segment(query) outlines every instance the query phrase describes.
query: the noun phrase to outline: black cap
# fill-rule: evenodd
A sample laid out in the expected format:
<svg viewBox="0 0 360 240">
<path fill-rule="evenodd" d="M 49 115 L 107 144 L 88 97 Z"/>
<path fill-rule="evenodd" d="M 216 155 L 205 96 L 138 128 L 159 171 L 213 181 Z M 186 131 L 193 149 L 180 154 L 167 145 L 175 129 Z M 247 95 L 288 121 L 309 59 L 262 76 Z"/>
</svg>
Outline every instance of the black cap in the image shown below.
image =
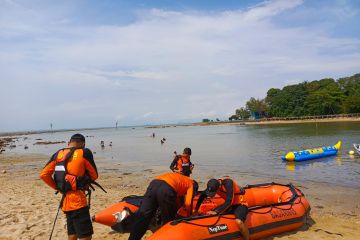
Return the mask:
<svg viewBox="0 0 360 240">
<path fill-rule="evenodd" d="M 85 137 L 81 134 L 77 133 L 77 134 L 72 135 L 70 139 L 70 142 L 80 142 L 85 143 Z"/>
<path fill-rule="evenodd" d="M 189 155 L 190 157 L 191 153 L 192 153 L 190 148 L 186 147 L 183 151 L 183 153 Z"/>
<path fill-rule="evenodd" d="M 205 194 L 210 197 L 214 197 L 216 193 L 220 186 L 220 184 L 218 180 L 216 179 L 210 179 L 207 184 L 207 187 L 205 191 Z"/>
</svg>

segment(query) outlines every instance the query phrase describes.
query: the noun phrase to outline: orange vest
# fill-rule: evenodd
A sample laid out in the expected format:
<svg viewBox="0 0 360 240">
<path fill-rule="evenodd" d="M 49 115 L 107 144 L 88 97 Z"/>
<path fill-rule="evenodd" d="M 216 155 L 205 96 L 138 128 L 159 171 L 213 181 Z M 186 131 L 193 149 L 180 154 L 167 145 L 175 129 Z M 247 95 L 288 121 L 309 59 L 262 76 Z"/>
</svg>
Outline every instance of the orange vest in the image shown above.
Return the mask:
<svg viewBox="0 0 360 240">
<path fill-rule="evenodd" d="M 178 160 L 177 162 L 176 169 L 182 172 L 183 171 L 183 167 L 188 167 L 190 170 L 191 165 L 190 167 L 190 157 L 187 155 L 180 155 Z"/>
<path fill-rule="evenodd" d="M 92 180 L 97 180 L 98 176 L 96 168 L 93 162 L 90 164 L 89 160 L 83 157 L 84 151 L 83 149 L 76 149 L 72 156 L 68 161 L 66 168 L 68 173 L 75 176 L 84 176 L 85 172 L 89 175 Z M 76 210 L 87 206 L 86 197 L 84 191 L 80 190 L 67 192 L 63 202 L 62 210 L 65 212 L 70 211 Z M 56 190 L 56 184 L 52 176 L 55 170 L 56 161 L 61 161 L 71 150 L 67 148 L 58 151 L 54 159 L 48 163 L 40 173 L 40 178 L 45 181 L 48 185 Z"/>
<path fill-rule="evenodd" d="M 193 183 L 194 183 L 192 179 L 188 177 L 178 173 L 174 172 L 175 173 L 167 173 L 156 177 L 155 179 L 162 180 L 164 181 L 174 189 L 177 194 L 177 196 L 185 196 L 189 191 L 193 191 Z"/>
</svg>

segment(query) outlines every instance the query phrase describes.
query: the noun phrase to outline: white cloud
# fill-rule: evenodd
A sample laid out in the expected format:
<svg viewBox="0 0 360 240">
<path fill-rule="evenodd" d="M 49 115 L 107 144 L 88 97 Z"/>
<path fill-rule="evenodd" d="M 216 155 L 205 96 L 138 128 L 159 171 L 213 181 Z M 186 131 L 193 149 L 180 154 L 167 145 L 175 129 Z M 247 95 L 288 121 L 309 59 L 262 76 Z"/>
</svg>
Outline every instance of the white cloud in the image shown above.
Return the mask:
<svg viewBox="0 0 360 240">
<path fill-rule="evenodd" d="M 168 74 L 165 72 L 144 71 L 98 71 L 96 72 L 98 75 L 102 75 L 107 77 L 118 78 L 134 78 L 146 80 L 146 79 L 153 80 L 167 80 L 170 78 L 170 74 Z"/>
<path fill-rule="evenodd" d="M 303 0 L 277 0 L 275 1 L 266 1 L 251 8 L 243 14 L 245 20 L 250 21 L 258 21 L 268 17 L 274 16 L 280 13 L 289 9 L 291 9 L 300 5 L 303 3 Z"/>
<path fill-rule="evenodd" d="M 147 117 L 151 116 L 155 114 L 152 112 L 148 112 L 142 115 L 143 118 L 149 118 Z"/>
<path fill-rule="evenodd" d="M 282 87 L 288 79 L 310 80 L 330 76 L 345 76 L 360 70 L 360 40 L 356 38 L 342 38 L 334 37 L 324 29 L 319 29 L 313 26 L 290 27 L 278 26 L 272 18 L 285 13 L 303 4 L 303 1 L 267 1 L 248 9 L 212 13 L 168 11 L 160 9 L 152 9 L 139 12 L 138 18 L 134 22 L 124 25 L 74 25 L 66 12 L 67 7 L 63 7 L 59 13 L 52 12 L 45 8 L 42 12 L 40 7 L 28 9 L 20 5 L 0 4 L 1 12 L 4 16 L 0 21 L 0 71 L 2 75 L 1 82 L 4 93 L 0 98 L 1 103 L 16 90 L 23 92 L 11 104 L 20 106 L 19 111 L 30 111 L 22 108 L 20 102 L 26 101 L 36 109 L 39 104 L 39 99 L 51 99 L 40 103 L 45 109 L 60 105 L 61 98 L 66 99 L 66 103 L 73 101 L 85 101 L 89 111 L 101 112 L 81 121 L 103 122 L 107 119 L 120 119 L 129 123 L 144 123 L 144 119 L 158 121 L 164 119 L 176 122 L 178 118 L 191 120 L 206 117 L 225 117 L 233 109 L 240 107 L 249 97 L 264 97 L 269 87 Z M 38 114 L 31 121 L 47 116 L 45 111 L 35 109 Z M 65 109 L 71 109 L 75 112 L 81 109 L 81 104 Z M 0 122 L 13 120 L 3 118 Z M 120 111 L 127 115 L 117 115 Z M 333 8 L 326 7 L 329 12 Z M 4 109 L 12 109 L 9 105 Z M 27 88 L 22 84 L 29 84 Z"/>
<path fill-rule="evenodd" d="M 115 118 L 115 120 L 119 120 L 118 121 L 123 119 L 127 116 L 124 114 L 117 114 Z"/>
</svg>

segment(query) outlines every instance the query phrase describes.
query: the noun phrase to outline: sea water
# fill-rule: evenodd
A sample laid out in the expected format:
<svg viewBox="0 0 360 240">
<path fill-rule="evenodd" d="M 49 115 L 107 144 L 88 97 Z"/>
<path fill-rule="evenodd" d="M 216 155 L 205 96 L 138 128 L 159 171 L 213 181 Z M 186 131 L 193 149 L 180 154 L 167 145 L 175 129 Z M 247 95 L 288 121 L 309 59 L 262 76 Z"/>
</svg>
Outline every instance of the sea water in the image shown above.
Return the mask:
<svg viewBox="0 0 360 240">
<path fill-rule="evenodd" d="M 348 151 L 353 149 L 352 143 L 360 143 L 360 124 L 352 122 L 343 122 L 339 123 L 313 123 L 270 125 L 236 125 L 200 126 L 183 126 L 160 128 L 136 127 L 129 127 L 73 131 L 46 133 L 21 136 L 16 143 L 17 147 L 6 151 L 10 153 L 38 153 L 50 155 L 60 148 L 66 147 L 66 143 L 45 145 L 34 145 L 35 142 L 52 141 L 67 141 L 73 133 L 79 132 L 86 136 L 86 145 L 95 153 L 94 158 L 116 165 L 126 166 L 140 169 L 162 166 L 169 166 L 174 156 L 174 151 L 180 154 L 185 147 L 190 147 L 193 153 L 191 157 L 192 161 L 195 165 L 194 171 L 203 172 L 210 172 L 214 175 L 236 175 L 268 177 L 272 179 L 288 179 L 296 181 L 313 181 L 355 187 L 360 187 L 360 155 L 348 155 Z M 336 156 L 301 162 L 291 163 L 281 160 L 281 156 L 288 152 L 323 146 L 334 145 L 338 140 L 342 140 L 342 148 Z M 105 146 L 101 148 L 100 141 L 104 141 Z M 30 148 L 24 149 L 25 144 Z M 155 132 L 155 139 L 151 136 Z M 167 139 L 161 144 L 163 138 Z M 108 145 L 112 142 L 112 146 Z"/>
</svg>

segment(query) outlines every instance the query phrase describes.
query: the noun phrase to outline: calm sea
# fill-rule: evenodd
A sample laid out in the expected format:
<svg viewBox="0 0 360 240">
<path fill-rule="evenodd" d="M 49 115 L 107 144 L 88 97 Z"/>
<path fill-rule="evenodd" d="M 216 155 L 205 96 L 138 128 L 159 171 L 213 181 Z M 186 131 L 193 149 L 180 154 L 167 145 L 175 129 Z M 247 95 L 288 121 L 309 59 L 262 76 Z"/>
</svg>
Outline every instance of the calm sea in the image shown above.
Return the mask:
<svg viewBox="0 0 360 240">
<path fill-rule="evenodd" d="M 308 123 L 303 124 L 256 126 L 205 126 L 158 128 L 147 128 L 143 127 L 93 130 L 79 131 L 87 137 L 87 145 L 94 153 L 95 159 L 100 159 L 118 165 L 133 167 L 140 166 L 150 168 L 154 166 L 168 166 L 172 160 L 175 149 L 180 154 L 185 147 L 189 147 L 193 150 L 192 160 L 195 164 L 195 171 L 210 171 L 220 175 L 233 174 L 259 176 L 269 176 L 273 179 L 291 179 L 302 182 L 302 180 L 319 182 L 334 183 L 338 185 L 360 187 L 360 155 L 349 156 L 348 152 L 353 149 L 352 143 L 360 143 L 360 123 Z M 44 153 L 50 155 L 67 144 L 39 145 L 32 145 L 37 141 L 67 141 L 74 132 L 69 131 L 22 136 L 16 143 L 17 147 L 7 151 L 14 153 Z M 334 145 L 338 140 L 342 140 L 342 147 L 337 156 L 297 163 L 288 163 L 281 160 L 281 156 L 287 152 L 322 146 Z M 161 138 L 167 138 L 163 145 L 159 142 Z M 105 148 L 101 148 L 100 144 L 101 140 L 105 142 Z M 25 144 L 29 146 L 28 150 L 23 149 Z M 154 131 L 155 138 L 150 137 Z M 112 147 L 108 146 L 112 141 Z"/>
</svg>

